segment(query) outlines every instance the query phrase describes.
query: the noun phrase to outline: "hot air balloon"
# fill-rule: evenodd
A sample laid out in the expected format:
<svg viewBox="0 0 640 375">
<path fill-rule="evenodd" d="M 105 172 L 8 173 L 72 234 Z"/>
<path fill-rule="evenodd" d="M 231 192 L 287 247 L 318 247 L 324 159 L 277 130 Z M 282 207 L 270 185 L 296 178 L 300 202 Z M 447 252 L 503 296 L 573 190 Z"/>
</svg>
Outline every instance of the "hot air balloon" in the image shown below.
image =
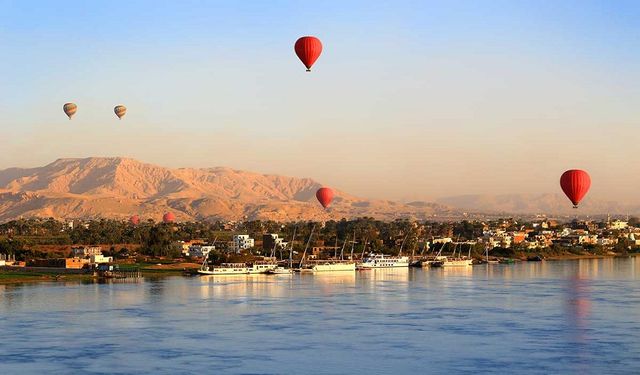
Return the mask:
<svg viewBox="0 0 640 375">
<path fill-rule="evenodd" d="M 319 189 L 318 189 L 316 193 L 316 197 L 322 206 L 326 209 L 331 203 L 333 199 L 334 195 L 334 194 L 333 190 L 327 187 L 323 187 Z"/>
<path fill-rule="evenodd" d="M 122 119 L 123 116 L 125 116 L 127 109 L 125 106 L 121 105 L 117 105 L 114 109 L 114 112 L 119 119 Z"/>
<path fill-rule="evenodd" d="M 163 219 L 162 219 L 164 223 L 173 223 L 175 220 L 175 216 L 172 212 L 168 212 L 163 215 Z"/>
<path fill-rule="evenodd" d="M 298 39 L 295 44 L 294 48 L 295 52 L 307 69 L 309 73 L 312 66 L 321 54 L 322 50 L 322 45 L 321 41 L 317 38 L 312 36 L 305 36 Z"/>
<path fill-rule="evenodd" d="M 586 171 L 574 169 L 575 170 L 569 170 L 563 173 L 560 179 L 560 184 L 563 191 L 573 204 L 576 209 L 579 203 L 587 193 L 591 184 L 591 180 L 589 175 Z"/>
<path fill-rule="evenodd" d="M 140 219 L 138 215 L 134 215 L 130 217 L 129 222 L 134 226 L 139 224 L 140 223 Z"/>
<path fill-rule="evenodd" d="M 69 118 L 70 121 L 77 111 L 77 105 L 73 103 L 65 103 L 63 106 L 63 110 L 65 113 Z"/>
</svg>

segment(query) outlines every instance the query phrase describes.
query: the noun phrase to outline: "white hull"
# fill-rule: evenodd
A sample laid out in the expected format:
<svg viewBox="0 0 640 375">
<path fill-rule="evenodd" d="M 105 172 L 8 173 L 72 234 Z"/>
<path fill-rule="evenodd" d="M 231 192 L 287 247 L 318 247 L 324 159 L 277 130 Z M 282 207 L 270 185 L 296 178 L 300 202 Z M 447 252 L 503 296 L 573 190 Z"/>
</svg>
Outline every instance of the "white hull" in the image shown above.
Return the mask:
<svg viewBox="0 0 640 375">
<path fill-rule="evenodd" d="M 268 272 L 277 268 L 277 265 L 273 264 L 258 264 L 250 267 L 246 266 L 215 266 L 210 268 L 208 267 L 198 270 L 198 273 L 204 275 L 235 275 L 264 274 Z"/>
<path fill-rule="evenodd" d="M 289 275 L 293 273 L 293 269 L 289 268 L 279 267 L 274 268 L 274 269 L 266 271 L 267 274 L 280 275 Z"/>
<path fill-rule="evenodd" d="M 328 263 L 326 264 L 316 264 L 311 267 L 307 268 L 301 268 L 301 272 L 326 272 L 349 271 L 355 271 L 356 267 L 355 263 Z"/>
<path fill-rule="evenodd" d="M 357 265 L 357 268 L 362 269 L 392 268 L 403 267 L 409 267 L 410 263 L 409 258 L 405 256 L 401 257 L 397 257 L 387 256 L 379 254 L 377 255 L 374 254 Z"/>
<path fill-rule="evenodd" d="M 370 265 L 362 263 L 358 264 L 358 268 L 369 268 L 373 269 L 382 268 L 394 268 L 405 267 L 409 267 L 409 263 L 396 263 L 389 265 Z"/>
<path fill-rule="evenodd" d="M 456 260 L 447 260 L 442 263 L 442 267 L 461 267 L 472 266 L 472 259 L 458 259 Z"/>
</svg>

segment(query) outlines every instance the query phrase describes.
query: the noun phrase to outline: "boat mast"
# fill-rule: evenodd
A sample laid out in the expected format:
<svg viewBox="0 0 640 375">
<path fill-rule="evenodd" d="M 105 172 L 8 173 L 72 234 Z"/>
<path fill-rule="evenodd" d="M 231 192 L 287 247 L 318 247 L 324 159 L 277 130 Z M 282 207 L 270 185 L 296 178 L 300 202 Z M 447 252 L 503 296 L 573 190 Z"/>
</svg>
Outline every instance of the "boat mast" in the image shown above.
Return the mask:
<svg viewBox="0 0 640 375">
<path fill-rule="evenodd" d="M 368 243 L 368 239 L 366 238 L 365 238 L 362 252 L 361 259 L 364 259 L 364 255 L 366 247 Z"/>
<path fill-rule="evenodd" d="M 406 240 L 408 236 L 408 233 L 404 238 L 401 244 L 400 250 L 399 251 L 398 256 L 402 256 L 402 250 Z"/>
<path fill-rule="evenodd" d="M 344 260 L 344 255 L 343 257 L 345 247 L 347 242 L 346 237 L 345 240 L 341 249 L 340 255 L 340 259 L 343 260 Z"/>
<path fill-rule="evenodd" d="M 296 232 L 297 227 L 298 226 L 294 227 L 293 235 L 292 237 L 290 250 L 289 259 L 289 268 L 292 268 L 292 256 L 294 243 Z"/>
<path fill-rule="evenodd" d="M 302 268 L 302 265 L 304 260 L 306 256 L 306 253 L 312 237 L 313 233 L 315 229 L 315 224 L 314 224 L 310 233 L 310 235 L 304 250 L 300 263 L 299 268 Z"/>
<path fill-rule="evenodd" d="M 204 272 L 206 265 L 207 267 L 208 257 L 210 253 L 210 250 L 205 257 L 201 266 L 200 270 L 203 270 Z M 216 236 L 211 246 L 215 246 L 215 244 L 217 240 L 217 236 Z"/>
<path fill-rule="evenodd" d="M 350 260 L 353 261 L 354 245 L 355 247 L 356 239 L 356 233 L 354 229 L 354 233 L 352 242 L 352 246 L 351 251 Z"/>
</svg>

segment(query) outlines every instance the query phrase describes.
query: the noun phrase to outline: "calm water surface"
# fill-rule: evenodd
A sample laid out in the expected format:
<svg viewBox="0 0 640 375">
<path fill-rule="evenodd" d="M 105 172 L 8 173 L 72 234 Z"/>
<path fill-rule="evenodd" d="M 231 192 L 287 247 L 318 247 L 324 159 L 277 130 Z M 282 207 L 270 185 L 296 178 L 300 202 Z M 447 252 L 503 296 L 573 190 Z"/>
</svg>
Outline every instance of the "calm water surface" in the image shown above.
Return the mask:
<svg viewBox="0 0 640 375">
<path fill-rule="evenodd" d="M 576 373 L 581 374 L 640 373 L 640 258 L 568 261 L 479 266 L 462 269 L 400 269 L 324 275 L 180 277 L 152 279 L 130 283 L 44 283 L 0 286 L 0 374 L 56 374 L 79 373 L 112 374 L 191 374 L 320 374 L 523 373 Z"/>
</svg>

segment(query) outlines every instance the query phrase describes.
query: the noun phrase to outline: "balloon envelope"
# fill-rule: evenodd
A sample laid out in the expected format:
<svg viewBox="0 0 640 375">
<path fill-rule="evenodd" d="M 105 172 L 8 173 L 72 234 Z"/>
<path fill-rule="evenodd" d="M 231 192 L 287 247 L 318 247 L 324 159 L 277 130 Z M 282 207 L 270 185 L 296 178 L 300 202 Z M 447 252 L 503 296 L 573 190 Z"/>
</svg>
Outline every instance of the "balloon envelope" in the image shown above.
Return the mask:
<svg viewBox="0 0 640 375">
<path fill-rule="evenodd" d="M 322 45 L 321 41 L 317 38 L 312 36 L 305 36 L 298 39 L 295 44 L 294 49 L 298 57 L 309 71 L 312 66 L 319 57 L 322 51 Z"/>
<path fill-rule="evenodd" d="M 138 225 L 140 223 L 140 219 L 138 215 L 132 215 L 129 220 L 132 225 Z"/>
<path fill-rule="evenodd" d="M 127 109 L 126 107 L 122 105 L 119 105 L 114 108 L 114 112 L 119 119 L 123 119 L 122 118 L 126 113 Z"/>
<path fill-rule="evenodd" d="M 563 191 L 576 208 L 580 202 L 588 192 L 591 184 L 591 180 L 589 174 L 583 170 L 572 169 L 574 170 L 569 170 L 563 173 L 560 179 L 560 184 Z"/>
<path fill-rule="evenodd" d="M 77 111 L 77 105 L 73 103 L 65 103 L 63 106 L 63 110 L 65 113 L 69 118 L 70 121 Z"/>
<path fill-rule="evenodd" d="M 319 189 L 318 189 L 316 193 L 316 197 L 320 203 L 324 208 L 327 208 L 331 203 L 333 199 L 334 195 L 334 194 L 333 190 L 327 187 L 323 187 Z"/>
<path fill-rule="evenodd" d="M 166 223 L 173 223 L 175 220 L 175 216 L 172 212 L 168 212 L 163 215 L 163 222 Z"/>
</svg>

